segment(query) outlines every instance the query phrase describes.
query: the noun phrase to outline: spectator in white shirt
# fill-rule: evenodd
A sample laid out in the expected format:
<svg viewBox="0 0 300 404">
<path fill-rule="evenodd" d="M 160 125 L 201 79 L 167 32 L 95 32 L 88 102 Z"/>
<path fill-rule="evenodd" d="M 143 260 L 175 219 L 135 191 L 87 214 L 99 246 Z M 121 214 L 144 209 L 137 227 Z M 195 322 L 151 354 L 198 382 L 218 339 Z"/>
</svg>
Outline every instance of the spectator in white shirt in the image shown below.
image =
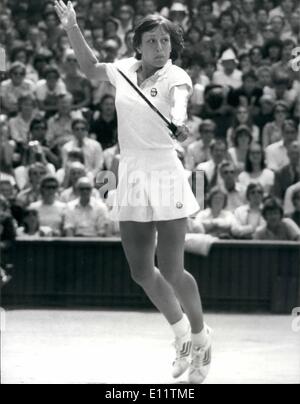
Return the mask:
<svg viewBox="0 0 300 404">
<path fill-rule="evenodd" d="M 87 174 L 85 168 L 83 164 L 78 162 L 74 162 L 70 164 L 69 169 L 69 183 L 67 189 L 61 192 L 60 198 L 59 198 L 62 202 L 67 203 L 71 202 L 79 198 L 78 190 L 77 185 L 79 179 L 87 176 Z M 92 193 L 92 197 L 95 199 L 99 199 L 100 195 L 98 191 L 94 188 L 93 187 Z"/>
<path fill-rule="evenodd" d="M 227 49 L 223 54 L 220 60 L 222 66 L 219 70 L 214 73 L 213 80 L 213 84 L 220 85 L 228 88 L 229 89 L 230 87 L 236 89 L 242 86 L 242 72 L 237 69 L 238 61 L 235 54 L 233 50 Z"/>
<path fill-rule="evenodd" d="M 263 189 L 260 184 L 256 184 L 250 183 L 247 189 L 246 196 L 248 203 L 236 209 L 234 214 L 238 225 L 235 229 L 234 233 L 235 237 L 246 239 L 252 239 L 254 235 L 257 230 L 261 230 L 265 225 L 265 221 L 262 215 Z"/>
<path fill-rule="evenodd" d="M 219 139 L 212 141 L 210 147 L 211 159 L 206 162 L 202 163 L 197 166 L 197 170 L 204 171 L 208 187 L 208 189 L 212 188 L 223 183 L 220 176 L 220 167 L 222 162 L 226 159 L 227 155 L 227 145 L 225 140 Z"/>
<path fill-rule="evenodd" d="M 31 204 L 30 208 L 38 211 L 40 219 L 41 226 L 51 227 L 54 236 L 61 236 L 62 234 L 64 221 L 65 209 L 66 205 L 57 199 L 57 195 L 59 188 L 59 184 L 55 176 L 47 175 L 41 182 L 41 201 L 36 202 Z"/>
<path fill-rule="evenodd" d="M 205 120 L 199 125 L 199 129 L 200 139 L 190 144 L 187 149 L 186 158 L 186 168 L 192 171 L 200 164 L 208 161 L 211 157 L 210 147 L 213 140 L 215 136 L 216 124 L 211 120 Z"/>
<path fill-rule="evenodd" d="M 209 207 L 205 210 L 200 212 L 195 218 L 193 226 L 195 230 L 198 226 L 200 230 L 204 227 L 205 233 L 220 238 L 231 238 L 231 230 L 233 225 L 235 221 L 234 215 L 230 211 L 226 210 L 227 204 L 227 196 L 220 187 L 215 187 L 210 191 L 207 203 Z"/>
<path fill-rule="evenodd" d="M 46 68 L 44 73 L 45 79 L 39 80 L 36 86 L 36 95 L 40 109 L 46 112 L 46 116 L 49 117 L 57 112 L 57 107 L 59 96 L 67 92 L 66 86 L 60 77 L 60 73 L 57 67 L 51 65 Z"/>
<path fill-rule="evenodd" d="M 0 95 L 1 111 L 11 116 L 17 115 L 18 107 L 18 99 L 25 93 L 29 93 L 33 94 L 35 90 L 35 86 L 34 83 L 26 78 L 26 66 L 22 63 L 17 61 L 11 64 L 9 71 L 9 76 L 10 78 L 4 81 L 0 85 Z"/>
<path fill-rule="evenodd" d="M 67 237 L 104 237 L 107 235 L 108 223 L 108 209 L 104 202 L 91 198 L 93 187 L 90 181 L 87 177 L 83 177 L 77 181 L 77 190 L 80 198 L 70 203 L 67 208 L 65 226 L 65 233 Z"/>
<path fill-rule="evenodd" d="M 19 112 L 17 116 L 9 120 L 9 126 L 11 138 L 19 145 L 24 145 L 28 143 L 29 139 L 29 134 L 30 124 L 35 114 L 35 100 L 32 94 L 28 93 L 29 94 L 22 94 L 18 100 L 18 110 Z"/>
<path fill-rule="evenodd" d="M 66 164 L 68 153 L 75 148 L 78 148 L 82 150 L 84 157 L 84 162 L 87 172 L 92 172 L 95 178 L 97 176 L 98 172 L 102 170 L 104 165 L 104 155 L 103 150 L 100 144 L 96 141 L 92 139 L 88 138 L 89 128 L 87 121 L 84 119 L 76 119 L 72 121 L 72 130 L 74 135 L 73 140 L 65 144 L 62 150 L 63 163 Z"/>
<path fill-rule="evenodd" d="M 226 161 L 221 164 L 220 168 L 220 172 L 223 182 L 223 189 L 227 196 L 227 207 L 226 209 L 234 213 L 234 211 L 245 203 L 245 192 L 244 188 L 241 183 L 236 180 L 236 171 L 233 163 L 229 161 Z"/>
<path fill-rule="evenodd" d="M 266 155 L 267 167 L 272 170 L 277 171 L 281 169 L 285 166 L 289 164 L 289 160 L 287 150 L 288 146 L 293 142 L 297 140 L 298 134 L 298 128 L 296 122 L 292 120 L 285 120 L 283 127 L 283 140 L 275 143 L 267 147 L 266 151 Z"/>
<path fill-rule="evenodd" d="M 263 188 L 265 195 L 269 195 L 274 185 L 275 177 L 274 172 L 266 167 L 265 158 L 265 154 L 263 149 L 259 143 L 253 143 L 250 147 L 246 160 L 245 170 L 240 173 L 238 180 L 246 189 L 250 183 L 260 184 Z"/>
</svg>

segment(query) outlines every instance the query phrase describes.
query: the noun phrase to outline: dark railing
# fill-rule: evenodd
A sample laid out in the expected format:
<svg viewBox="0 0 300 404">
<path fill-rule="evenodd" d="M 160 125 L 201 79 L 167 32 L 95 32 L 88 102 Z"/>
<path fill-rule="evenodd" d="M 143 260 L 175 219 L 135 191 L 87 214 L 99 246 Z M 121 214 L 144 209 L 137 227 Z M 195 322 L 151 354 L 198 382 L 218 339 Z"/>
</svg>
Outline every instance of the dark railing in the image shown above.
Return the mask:
<svg viewBox="0 0 300 404">
<path fill-rule="evenodd" d="M 58 307 L 82 307 L 143 308 L 152 306 L 142 290 L 131 280 L 128 265 L 120 241 L 116 239 L 43 239 L 35 241 L 18 240 L 11 249 L 7 258 L 12 265 L 13 280 L 2 291 L 2 306 Z M 195 276 L 201 292 L 205 308 L 217 310 L 262 310 L 277 313 L 290 313 L 294 307 L 300 306 L 300 243 L 247 242 L 223 241 L 215 244 L 208 258 L 186 252 L 186 268 Z"/>
</svg>

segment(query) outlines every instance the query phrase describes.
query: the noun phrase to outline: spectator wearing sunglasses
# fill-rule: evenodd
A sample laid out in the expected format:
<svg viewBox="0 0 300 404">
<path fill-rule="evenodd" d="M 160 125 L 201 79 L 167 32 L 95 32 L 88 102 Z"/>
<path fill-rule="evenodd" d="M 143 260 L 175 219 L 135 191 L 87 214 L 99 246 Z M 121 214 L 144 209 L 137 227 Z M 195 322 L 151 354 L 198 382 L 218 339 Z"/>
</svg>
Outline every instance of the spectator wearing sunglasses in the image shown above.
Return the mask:
<svg viewBox="0 0 300 404">
<path fill-rule="evenodd" d="M 76 187 L 79 198 L 76 200 L 69 203 L 66 212 L 65 231 L 66 237 L 104 237 L 107 235 L 108 223 L 108 209 L 104 202 L 98 199 L 92 198 L 93 187 L 88 177 L 83 177 L 78 180 Z"/>
<path fill-rule="evenodd" d="M 58 200 L 57 193 L 58 195 L 59 185 L 58 181 L 55 176 L 48 175 L 43 178 L 41 182 L 41 200 L 37 202 L 31 204 L 29 207 L 38 211 L 40 218 L 40 222 L 41 226 L 51 227 L 54 236 L 61 236 L 62 234 L 64 221 L 65 209 L 66 205 Z"/>
<path fill-rule="evenodd" d="M 35 90 L 35 86 L 34 83 L 26 78 L 26 67 L 22 62 L 18 62 L 18 61 L 11 64 L 9 71 L 9 79 L 3 81 L 0 85 L 0 89 L 1 107 L 2 113 L 6 113 L 11 117 L 16 116 L 18 112 L 18 101 L 21 96 L 25 93 L 29 93 L 33 94 Z"/>
<path fill-rule="evenodd" d="M 87 172 L 92 172 L 96 176 L 103 169 L 104 163 L 104 155 L 103 150 L 100 144 L 96 141 L 88 137 L 89 131 L 89 127 L 88 122 L 84 119 L 76 119 L 72 121 L 72 130 L 74 135 L 72 140 L 64 145 L 62 151 L 63 161 L 65 166 L 67 158 L 69 152 L 75 148 L 78 148 L 82 150 L 84 157 L 84 162 Z"/>
</svg>

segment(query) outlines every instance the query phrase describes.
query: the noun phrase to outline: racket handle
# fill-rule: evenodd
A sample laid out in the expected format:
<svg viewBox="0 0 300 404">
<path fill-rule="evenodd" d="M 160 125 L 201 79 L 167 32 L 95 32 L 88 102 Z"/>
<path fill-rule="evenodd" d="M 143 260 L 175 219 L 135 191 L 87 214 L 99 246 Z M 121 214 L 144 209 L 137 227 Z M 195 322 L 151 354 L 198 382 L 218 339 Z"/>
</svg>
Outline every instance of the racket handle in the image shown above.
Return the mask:
<svg viewBox="0 0 300 404">
<path fill-rule="evenodd" d="M 177 127 L 174 123 L 171 122 L 168 126 L 168 127 L 171 131 L 174 136 L 176 137 Z"/>
</svg>

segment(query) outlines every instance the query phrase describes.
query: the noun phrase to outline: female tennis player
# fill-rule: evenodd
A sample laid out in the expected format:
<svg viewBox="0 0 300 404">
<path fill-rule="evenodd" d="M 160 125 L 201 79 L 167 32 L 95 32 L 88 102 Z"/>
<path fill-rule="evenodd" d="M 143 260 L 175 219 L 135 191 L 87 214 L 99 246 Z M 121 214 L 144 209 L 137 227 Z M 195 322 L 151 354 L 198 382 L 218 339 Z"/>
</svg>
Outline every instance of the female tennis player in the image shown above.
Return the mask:
<svg viewBox="0 0 300 404">
<path fill-rule="evenodd" d="M 120 223 L 122 243 L 129 263 L 133 280 L 142 287 L 153 303 L 164 316 L 173 329 L 175 336 L 176 358 L 173 364 L 173 378 L 183 375 L 189 368 L 188 377 L 189 382 L 195 384 L 203 383 L 209 371 L 211 360 L 211 329 L 204 323 L 201 300 L 196 281 L 184 268 L 184 248 L 188 217 L 200 209 L 187 180 L 184 168 L 177 157 L 175 140 L 169 128 L 159 115 L 151 109 L 124 77 L 128 78 L 177 129 L 175 136 L 178 141 L 185 141 L 189 133 L 184 123 L 187 116 L 187 105 L 192 89 L 192 83 L 186 72 L 172 63 L 184 46 L 181 29 L 165 18 L 158 16 L 149 16 L 140 22 L 135 30 L 134 43 L 137 57 L 121 60 L 112 64 L 99 63 L 84 38 L 78 26 L 75 11 L 71 2 L 66 5 L 60 0 L 54 4 L 61 22 L 67 33 L 81 68 L 88 78 L 99 82 L 108 80 L 116 89 L 116 105 L 118 116 L 118 130 L 121 155 L 116 203 L 114 210 L 115 217 Z M 153 265 L 156 250 L 159 270 Z"/>
</svg>

